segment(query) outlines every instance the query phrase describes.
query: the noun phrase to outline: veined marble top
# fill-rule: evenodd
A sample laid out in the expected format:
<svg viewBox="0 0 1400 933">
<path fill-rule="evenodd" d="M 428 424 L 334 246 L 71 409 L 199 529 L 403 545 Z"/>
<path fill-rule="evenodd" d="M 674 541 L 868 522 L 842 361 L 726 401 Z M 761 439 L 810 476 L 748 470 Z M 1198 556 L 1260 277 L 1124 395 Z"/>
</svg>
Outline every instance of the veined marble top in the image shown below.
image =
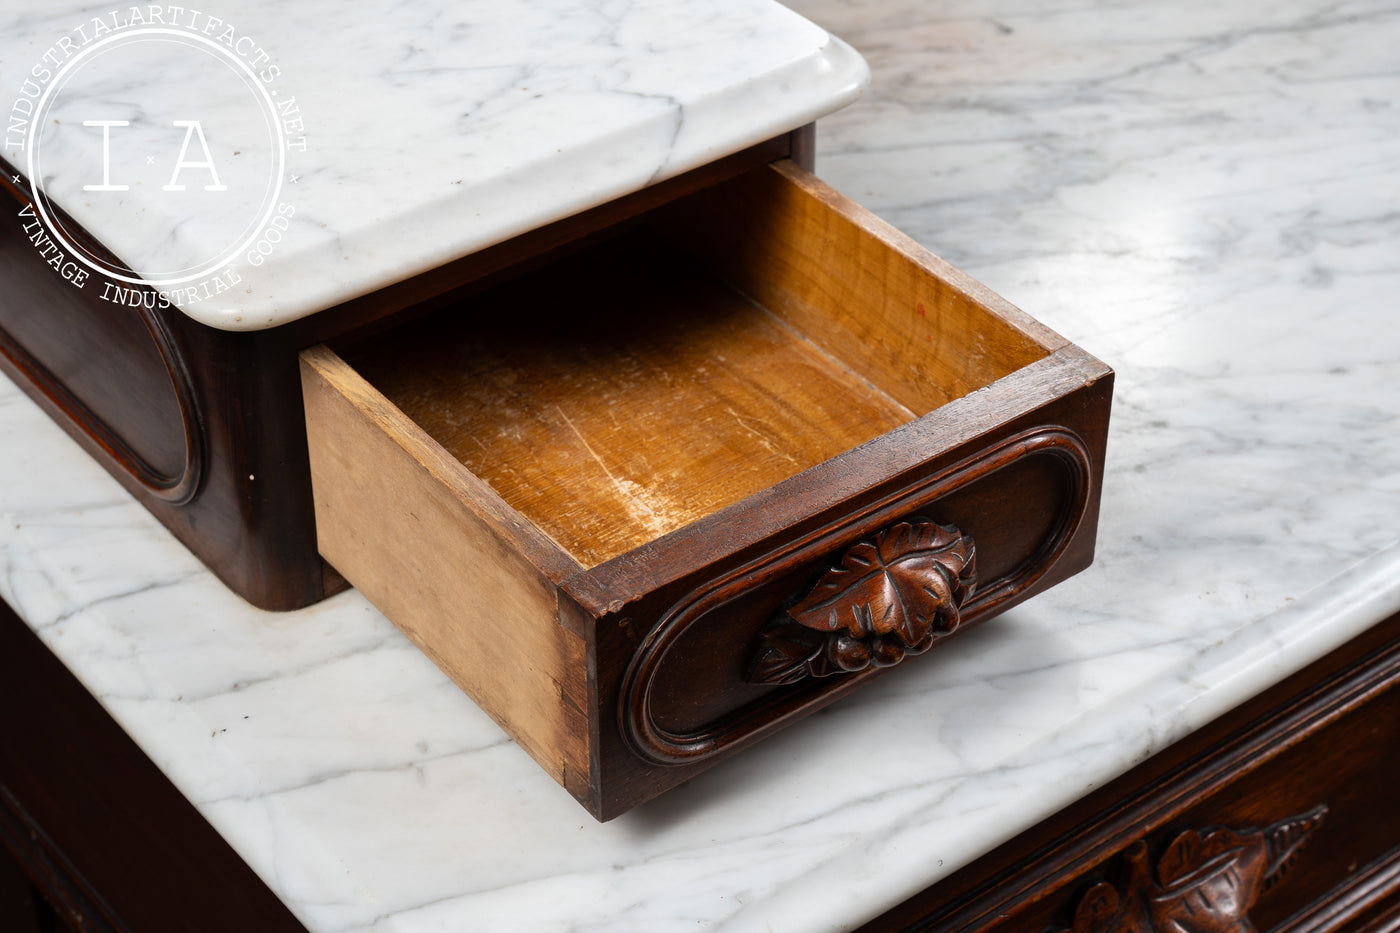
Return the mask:
<svg viewBox="0 0 1400 933">
<path fill-rule="evenodd" d="M 817 172 L 1118 370 L 1095 566 L 617 820 L 599 826 L 354 591 L 295 614 L 261 614 L 230 594 L 15 389 L 0 392 L 0 591 L 313 933 L 459 933 L 463 931 L 832 931 L 852 929 L 1400 609 L 1400 90 L 1400 14 L 1387 4 L 1256 1 L 1086 4 L 900 0 L 799 0 L 798 9 L 862 50 L 874 67 L 871 94 L 820 125 Z"/>
<path fill-rule="evenodd" d="M 97 265 L 81 285 L 119 303 L 128 279 L 146 279 L 191 317 L 220 329 L 255 331 L 298 319 L 794 129 L 856 99 L 868 69 L 851 48 L 772 0 L 479 0 L 340 4 L 229 0 L 203 5 L 144 4 L 95 7 L 66 0 L 0 16 L 0 101 L 14 102 L 1 126 L 0 154 L 138 274 L 114 279 Z M 80 245 L 50 222 L 47 229 L 67 268 Z"/>
</svg>

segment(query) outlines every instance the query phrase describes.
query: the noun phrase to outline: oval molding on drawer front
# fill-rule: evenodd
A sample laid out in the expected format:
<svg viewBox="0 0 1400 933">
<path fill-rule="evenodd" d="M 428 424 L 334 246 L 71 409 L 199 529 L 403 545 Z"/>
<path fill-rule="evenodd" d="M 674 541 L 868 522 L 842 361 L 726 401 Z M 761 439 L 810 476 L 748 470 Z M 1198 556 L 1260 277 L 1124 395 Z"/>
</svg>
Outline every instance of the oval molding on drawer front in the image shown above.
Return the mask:
<svg viewBox="0 0 1400 933">
<path fill-rule="evenodd" d="M 205 429 L 188 367 L 166 319 L 144 301 L 130 307 L 95 296 L 92 290 L 75 289 L 41 265 L 14 268 L 13 299 L 0 317 L 0 353 L 53 413 L 55 409 L 89 442 L 154 498 L 178 507 L 189 503 L 199 490 L 206 463 Z M 60 210 L 63 226 L 83 243 L 85 250 L 122 269 L 125 264 Z M 23 206 L 30 197 L 6 175 L 0 178 L 0 199 Z M 17 227 L 0 238 L 0 254 L 23 243 Z M 149 287 L 131 289 L 132 294 L 155 295 Z"/>
<path fill-rule="evenodd" d="M 137 334 L 143 329 L 168 379 L 169 398 L 159 399 L 161 408 L 177 410 L 180 424 L 169 431 L 170 448 L 183 443 L 183 449 L 176 453 L 169 466 L 159 465 L 134 447 L 109 421 L 4 329 L 0 329 L 0 352 L 86 435 L 154 497 L 177 506 L 187 504 L 197 493 L 204 470 L 204 431 L 188 369 L 165 322 L 149 308 L 137 308 L 140 324 L 125 331 L 128 354 L 135 359 L 150 349 L 136 348 Z M 138 404 L 132 399 L 118 395 L 119 404 Z M 114 315 L 128 313 L 134 309 L 118 308 L 109 312 Z M 158 374 L 154 360 L 144 372 Z M 159 375 L 149 391 L 160 392 Z"/>
<path fill-rule="evenodd" d="M 696 726 L 677 727 L 658 715 L 658 697 L 685 691 L 669 689 L 664 673 L 668 657 L 682 640 L 711 614 L 723 611 L 763 579 L 823 571 L 851 545 L 899 522 L 919 518 L 935 520 L 938 501 L 1034 458 L 1048 458 L 1060 467 L 1066 484 L 1060 503 L 1043 537 L 1026 558 L 986 578 L 958 609 L 965 626 L 979 621 L 1032 587 L 1053 567 L 1074 537 L 1092 500 L 1092 472 L 1088 447 L 1076 433 L 1064 428 L 1046 426 L 1019 433 L 802 536 L 778 549 L 731 571 L 677 603 L 648 634 L 634 654 L 623 681 L 618 717 L 622 732 L 635 754 L 663 766 L 690 764 L 754 740 L 783 724 L 810 703 L 872 673 L 873 669 L 804 681 L 788 687 L 768 688 L 750 702 Z M 730 646 L 739 666 L 751 655 L 753 643 L 769 620 L 767 616 L 750 627 L 747 641 Z M 978 562 L 995 563 L 995 556 L 978 552 Z"/>
</svg>

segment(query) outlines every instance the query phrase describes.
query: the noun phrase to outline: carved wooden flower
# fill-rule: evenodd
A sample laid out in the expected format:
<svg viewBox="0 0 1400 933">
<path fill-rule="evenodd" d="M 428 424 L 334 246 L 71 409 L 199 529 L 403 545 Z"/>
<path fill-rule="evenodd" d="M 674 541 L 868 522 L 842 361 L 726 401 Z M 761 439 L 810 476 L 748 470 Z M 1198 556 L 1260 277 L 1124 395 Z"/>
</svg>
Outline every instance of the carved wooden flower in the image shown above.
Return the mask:
<svg viewBox="0 0 1400 933">
<path fill-rule="evenodd" d="M 854 640 L 897 633 L 907 647 L 919 646 L 930 634 L 947 634 L 959 625 L 958 607 L 972 588 L 975 578 L 973 540 L 954 529 L 917 517 L 889 527 L 849 548 L 836 566 L 827 571 L 807 596 L 788 610 L 788 614 L 808 628 L 830 632 L 846 631 Z"/>
</svg>

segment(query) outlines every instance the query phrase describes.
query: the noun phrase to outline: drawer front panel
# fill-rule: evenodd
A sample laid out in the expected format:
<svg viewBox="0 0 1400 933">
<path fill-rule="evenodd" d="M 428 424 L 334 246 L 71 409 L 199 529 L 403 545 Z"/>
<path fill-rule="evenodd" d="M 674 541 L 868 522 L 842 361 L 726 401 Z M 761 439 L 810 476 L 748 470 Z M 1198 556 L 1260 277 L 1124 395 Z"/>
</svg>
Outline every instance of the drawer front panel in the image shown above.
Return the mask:
<svg viewBox="0 0 1400 933">
<path fill-rule="evenodd" d="M 694 762 L 750 738 L 768 724 L 809 703 L 837 682 L 926 650 L 935 640 L 987 618 L 1032 586 L 1053 567 L 1083 522 L 1092 493 L 1091 457 L 1083 441 L 1068 429 L 1045 427 L 1019 433 L 790 543 L 787 547 L 738 568 L 675 605 L 640 646 L 626 675 L 619 719 L 636 754 L 661 765 Z M 1008 505 L 1018 512 L 1014 521 L 1003 520 Z"/>
<path fill-rule="evenodd" d="M 1057 927 L 1075 933 L 1092 933 L 1112 929 L 1143 931 L 1277 929 L 1321 930 L 1349 926 L 1347 915 L 1361 903 L 1347 905 L 1356 881 L 1381 884 L 1372 897 L 1396 888 L 1400 861 L 1400 759 L 1400 692 L 1389 685 L 1384 694 L 1345 716 L 1301 737 L 1262 761 L 1241 759 L 1227 785 L 1169 818 L 1157 832 L 1145 833 L 1115 856 L 1100 863 L 1064 891 L 1052 918 Z M 1043 930 L 1038 922 L 1012 924 L 1004 929 Z M 1190 926 L 1179 922 L 1184 910 L 1195 914 Z"/>
<path fill-rule="evenodd" d="M 162 318 L 139 302 L 155 293 L 133 288 L 135 308 L 114 304 L 97 297 L 98 286 L 77 288 L 41 261 L 20 224 L 7 224 L 0 232 L 0 274 L 8 287 L 0 308 L 0 353 L 21 383 L 27 383 L 67 418 L 69 430 L 83 434 L 144 490 L 158 499 L 178 505 L 189 501 L 199 486 L 204 445 L 198 411 L 185 364 Z M 6 207 L 29 200 L 6 178 L 0 185 Z"/>
<path fill-rule="evenodd" d="M 789 163 L 778 164 L 695 193 L 517 279 L 504 280 L 394 334 L 303 352 L 303 386 L 320 550 L 600 819 L 607 819 L 683 781 L 725 755 L 840 696 L 886 667 L 1081 570 L 1091 562 L 1112 372 Z M 923 393 L 906 397 L 890 374 L 912 368 Z M 831 433 L 836 414 L 851 414 L 859 430 Z"/>
</svg>

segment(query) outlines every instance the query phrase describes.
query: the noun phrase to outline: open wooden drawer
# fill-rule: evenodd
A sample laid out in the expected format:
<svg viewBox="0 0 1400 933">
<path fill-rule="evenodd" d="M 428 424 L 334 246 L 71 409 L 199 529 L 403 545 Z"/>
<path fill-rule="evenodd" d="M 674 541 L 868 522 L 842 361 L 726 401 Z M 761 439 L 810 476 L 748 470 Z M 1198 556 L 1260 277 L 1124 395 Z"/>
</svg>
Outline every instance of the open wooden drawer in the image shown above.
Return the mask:
<svg viewBox="0 0 1400 933">
<path fill-rule="evenodd" d="M 599 819 L 610 819 L 958 629 L 981 621 L 1089 565 L 1092 555 L 1112 371 L 785 160 L 750 172 L 657 209 L 568 256 L 362 343 L 304 351 L 302 369 L 319 547 L 326 559 L 391 618 Z"/>
</svg>

